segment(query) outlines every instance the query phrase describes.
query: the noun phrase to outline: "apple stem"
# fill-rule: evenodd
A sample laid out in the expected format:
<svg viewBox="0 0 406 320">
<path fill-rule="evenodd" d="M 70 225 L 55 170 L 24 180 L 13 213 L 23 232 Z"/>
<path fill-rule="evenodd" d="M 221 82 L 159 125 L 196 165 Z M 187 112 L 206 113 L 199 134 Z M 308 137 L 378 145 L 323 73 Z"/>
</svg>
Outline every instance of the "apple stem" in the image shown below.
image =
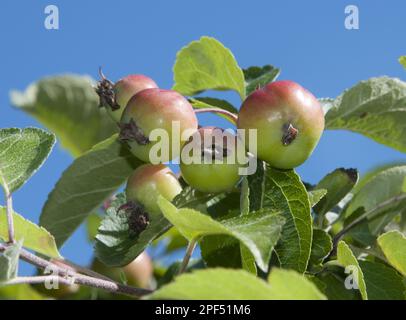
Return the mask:
<svg viewBox="0 0 406 320">
<path fill-rule="evenodd" d="M 178 271 L 178 275 L 183 273 L 186 269 L 189 263 L 189 262 L 194 250 L 196 247 L 198 239 L 196 238 L 195 238 L 191 240 L 190 241 L 187 247 L 186 252 L 181 265 Z"/>
<path fill-rule="evenodd" d="M 203 108 L 199 109 L 194 109 L 195 114 L 200 113 L 213 113 L 222 114 L 228 117 L 226 118 L 231 121 L 234 125 L 237 123 L 238 116 L 235 114 L 229 111 L 223 109 L 217 108 Z"/>
<path fill-rule="evenodd" d="M 113 82 L 106 78 L 102 71 L 102 67 L 99 67 L 99 75 L 101 79 L 102 80 L 98 81 L 97 86 L 94 88 L 99 97 L 99 107 L 110 107 L 112 111 L 120 109 L 120 107 L 117 102 L 116 99 L 114 89 L 113 91 L 114 86 Z"/>
<path fill-rule="evenodd" d="M 106 80 L 107 79 L 104 74 L 102 70 L 102 68 L 100 65 L 98 71 L 100 77 L 102 80 Z"/>
</svg>

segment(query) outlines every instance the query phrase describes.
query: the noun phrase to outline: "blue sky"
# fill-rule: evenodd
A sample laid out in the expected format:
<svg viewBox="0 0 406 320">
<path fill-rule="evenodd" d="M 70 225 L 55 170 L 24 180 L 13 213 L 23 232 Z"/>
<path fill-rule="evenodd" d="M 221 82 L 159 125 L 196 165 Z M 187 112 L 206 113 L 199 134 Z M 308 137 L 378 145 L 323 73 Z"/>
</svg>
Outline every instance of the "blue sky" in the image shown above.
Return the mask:
<svg viewBox="0 0 406 320">
<path fill-rule="evenodd" d="M 33 118 L 9 106 L 9 90 L 24 89 L 29 83 L 47 75 L 54 75 L 68 72 L 96 76 L 98 66 L 102 65 L 109 78 L 116 79 L 131 73 L 142 73 L 151 77 L 164 89 L 172 86 L 172 68 L 177 50 L 189 42 L 205 35 L 215 37 L 231 49 L 241 67 L 256 65 L 272 64 L 282 69 L 281 79 L 295 80 L 319 97 L 334 97 L 359 81 L 376 76 L 386 75 L 406 79 L 406 73 L 397 62 L 398 56 L 406 54 L 405 21 L 406 2 L 369 0 L 359 1 L 286 0 L 278 1 L 265 0 L 203 1 L 158 0 L 154 1 L 41 1 L 1 0 L 0 5 L 0 127 L 41 126 Z M 406 161 L 406 155 L 376 143 L 357 134 L 339 131 L 326 131 L 311 159 L 298 169 L 304 180 L 315 182 L 337 167 L 356 167 L 363 173 L 377 165 L 389 162 Z M 15 210 L 36 223 L 43 204 L 62 172 L 73 159 L 57 145 L 41 170 L 20 190 L 14 196 Z M 62 249 L 63 255 L 79 263 L 88 263 L 92 247 L 85 240 L 85 233 L 82 227 Z M 51 31 L 44 28 L 44 8 L 50 4 L 58 5 L 60 13 L 60 29 Z M 347 30 L 344 26 L 344 8 L 350 4 L 358 5 L 360 17 L 360 30 Z M 204 124 L 226 125 L 214 116 L 203 115 L 200 119 Z M 222 97 L 229 99 L 238 106 L 238 97 L 232 93 L 220 93 Z"/>
</svg>

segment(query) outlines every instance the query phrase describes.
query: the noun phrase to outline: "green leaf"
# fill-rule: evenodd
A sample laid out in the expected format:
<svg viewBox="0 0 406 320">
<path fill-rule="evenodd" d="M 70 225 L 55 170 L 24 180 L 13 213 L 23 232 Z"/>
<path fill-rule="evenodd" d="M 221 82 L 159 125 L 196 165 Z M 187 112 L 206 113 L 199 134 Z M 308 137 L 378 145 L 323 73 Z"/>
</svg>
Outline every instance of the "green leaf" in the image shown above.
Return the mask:
<svg viewBox="0 0 406 320">
<path fill-rule="evenodd" d="M 176 196 L 172 201 L 175 206 L 179 208 L 183 207 L 192 208 L 198 208 L 198 210 L 207 208 L 207 202 L 212 199 L 219 198 L 221 197 L 221 195 L 217 195 L 205 193 L 198 191 L 190 186 L 186 186 L 181 193 Z"/>
<path fill-rule="evenodd" d="M 379 143 L 389 146 L 403 152 L 406 152 L 406 128 L 404 124 L 406 120 L 406 83 L 398 79 L 385 77 L 373 78 L 359 83 L 334 100 L 332 108 L 328 112 L 326 116 L 326 129 L 344 129 L 363 134 Z"/>
<path fill-rule="evenodd" d="M 257 163 L 257 171 L 253 174 L 248 176 L 249 192 L 249 199 L 250 211 L 256 211 L 262 208 L 264 204 L 265 182 L 266 178 L 265 169 L 266 171 L 266 166 L 265 162 L 258 160 Z"/>
<path fill-rule="evenodd" d="M 189 100 L 192 105 L 195 109 L 203 109 L 210 108 L 210 109 L 214 108 L 219 110 L 220 111 L 226 108 L 223 108 L 216 106 L 210 104 L 206 102 L 198 100 L 198 98 L 190 98 Z M 235 124 L 235 119 L 227 115 L 221 113 L 217 113 L 217 115 L 225 119 L 233 124 Z M 231 111 L 236 114 L 238 113 L 238 109 L 236 112 Z"/>
<path fill-rule="evenodd" d="M 406 70 L 406 56 L 402 56 L 399 58 L 399 62 Z"/>
<path fill-rule="evenodd" d="M 403 281 L 402 276 L 398 274 L 395 270 L 381 263 L 368 261 L 358 261 L 363 273 L 369 300 L 404 300 L 405 296 L 404 294 L 406 289 L 402 281 Z"/>
<path fill-rule="evenodd" d="M 5 251 L 0 256 L 0 286 L 2 281 L 7 281 L 16 277 L 18 273 L 18 267 L 20 251 L 21 250 L 23 241 L 21 240 L 14 244 L 7 247 Z"/>
<path fill-rule="evenodd" d="M 225 100 L 216 98 L 208 97 L 193 97 L 195 98 L 190 98 L 190 101 L 195 108 L 219 108 L 236 114 L 238 113 L 238 109 L 237 109 L 229 102 Z"/>
<path fill-rule="evenodd" d="M 337 258 L 339 263 L 345 268 L 349 268 L 354 281 L 358 286 L 360 292 L 363 299 L 366 300 L 368 299 L 368 295 L 366 290 L 366 286 L 363 273 L 356 258 L 353 253 L 349 247 L 344 241 L 339 241 L 337 248 Z M 356 272 L 354 275 L 354 270 Z"/>
<path fill-rule="evenodd" d="M 286 268 L 293 269 L 299 272 L 305 272 L 310 255 L 312 243 L 312 221 L 310 209 L 310 204 L 307 192 L 298 175 L 292 170 L 278 170 L 267 166 L 265 174 L 263 201 L 262 208 L 271 208 L 274 210 L 281 211 L 286 219 L 286 223 L 283 228 L 281 239 L 275 249 L 281 267 Z"/>
<path fill-rule="evenodd" d="M 242 258 L 240 250 L 240 242 L 233 237 L 225 235 L 206 235 L 200 242 L 200 248 L 202 257 L 207 266 L 211 268 L 214 267 L 219 267 L 239 269 L 242 267 Z"/>
<path fill-rule="evenodd" d="M 175 281 L 154 292 L 150 297 L 152 299 L 170 299 L 193 300 L 270 300 L 291 299 L 295 300 L 304 299 L 326 299 L 311 282 L 302 276 L 292 271 L 278 270 L 272 270 L 268 283 L 242 270 L 234 270 L 217 268 L 215 269 L 198 270 L 188 274 L 184 274 L 176 278 Z"/>
<path fill-rule="evenodd" d="M 314 229 L 313 231 L 313 235 L 312 248 L 309 263 L 311 265 L 320 265 L 327 256 L 328 256 L 332 249 L 332 240 L 329 234 L 323 230 L 319 229 Z"/>
<path fill-rule="evenodd" d="M 250 210 L 250 202 L 249 198 L 250 194 L 249 184 L 248 180 L 246 176 L 244 176 L 241 183 L 241 187 L 240 204 L 240 209 L 241 215 L 245 215 L 249 214 Z"/>
<path fill-rule="evenodd" d="M 0 184 L 8 189 L 10 193 L 21 187 L 41 166 L 50 153 L 55 142 L 55 136 L 43 130 L 35 128 L 27 128 L 23 129 L 13 128 L 7 129 L 0 129 Z"/>
<path fill-rule="evenodd" d="M 241 187 L 240 204 L 240 209 L 241 215 L 248 215 L 250 212 L 250 207 L 249 194 L 250 190 L 249 187 L 249 183 L 247 177 L 244 177 L 242 181 Z M 253 274 L 257 275 L 257 270 L 255 262 L 255 259 L 251 253 L 244 245 L 240 245 L 240 250 L 242 267 L 247 271 Z"/>
<path fill-rule="evenodd" d="M 45 229 L 37 225 L 26 219 L 20 215 L 14 212 L 13 216 L 15 232 L 15 238 L 20 241 L 24 240 L 24 246 L 36 252 L 47 256 L 53 258 L 61 258 L 56 245 L 54 237 Z M 7 222 L 6 209 L 0 206 L 0 238 L 4 240 L 8 239 L 8 233 Z"/>
<path fill-rule="evenodd" d="M 318 100 L 322 108 L 324 115 L 326 115 L 330 109 L 334 106 L 334 100 L 336 99 L 330 98 L 319 98 Z"/>
<path fill-rule="evenodd" d="M 98 107 L 98 97 L 93 88 L 94 81 L 87 76 L 69 75 L 60 76 L 48 77 L 30 85 L 24 92 L 15 91 L 11 92 L 11 103 L 34 117 L 51 131 L 55 133 L 63 148 L 67 149 L 73 156 L 78 156 L 88 150 L 97 143 L 109 137 L 117 131 L 117 126 L 110 118 L 107 114 L 105 109 Z"/>
<path fill-rule="evenodd" d="M 331 272 L 322 272 L 317 274 L 317 275 L 313 277 L 309 277 L 311 281 L 315 283 L 321 292 L 326 295 L 329 300 L 358 300 L 361 298 L 358 290 L 350 290 L 345 287 L 345 278 L 340 274 L 335 273 Z"/>
<path fill-rule="evenodd" d="M 209 200 L 206 205 L 206 210 L 202 210 L 195 207 L 191 208 L 201 212 L 206 213 L 216 220 L 219 220 L 227 218 L 235 217 L 240 215 L 240 204 L 241 196 L 239 190 L 236 192 L 234 191 L 226 193 L 220 194 Z"/>
<path fill-rule="evenodd" d="M 150 222 L 146 229 L 141 232 L 138 237 L 134 238 L 129 231 L 128 217 L 125 211 L 119 210 L 120 206 L 127 202 L 124 194 L 119 194 L 108 209 L 99 229 L 96 237 L 95 252 L 98 259 L 106 265 L 112 267 L 120 267 L 126 265 L 135 259 L 138 255 L 142 253 L 151 242 L 160 236 L 172 226 L 169 222 L 161 213 L 149 214 Z"/>
<path fill-rule="evenodd" d="M 270 65 L 266 65 L 262 67 L 253 66 L 243 70 L 245 78 L 246 84 L 246 94 L 247 96 L 254 91 L 259 87 L 262 87 L 271 82 L 276 80 L 280 73 L 280 69 L 274 67 Z"/>
<path fill-rule="evenodd" d="M 353 198 L 344 212 L 347 219 L 346 223 L 348 223 L 352 217 L 361 207 L 363 212 L 368 212 L 378 206 L 383 202 L 392 198 L 402 193 L 403 182 L 406 176 L 406 166 L 397 166 L 381 171 L 372 178 L 371 177 L 361 190 L 355 193 Z M 378 218 L 374 218 L 368 225 L 371 235 L 378 235 L 382 230 L 393 218 L 397 214 L 404 208 L 406 201 L 402 201 L 401 203 L 394 202 L 391 207 L 385 207 L 387 213 Z"/>
<path fill-rule="evenodd" d="M 378 243 L 389 263 L 404 276 L 406 277 L 406 237 L 398 231 L 391 231 L 382 235 L 377 239 Z"/>
<path fill-rule="evenodd" d="M 213 108 L 222 109 L 230 112 L 236 114 L 238 114 L 238 110 L 231 104 L 228 101 L 214 98 L 204 97 L 197 97 L 193 98 L 188 99 L 192 105 L 195 109 L 209 108 Z M 227 115 L 221 114 L 217 114 L 221 117 L 229 121 L 234 124 L 235 120 Z"/>
<path fill-rule="evenodd" d="M 86 226 L 88 238 L 89 241 L 94 241 L 96 236 L 98 232 L 98 230 L 101 224 L 102 218 L 100 215 L 94 212 L 87 217 L 86 224 Z"/>
<path fill-rule="evenodd" d="M 203 238 L 200 243 L 201 254 L 207 266 L 212 267 L 242 268 L 256 273 L 255 259 L 247 248 L 236 239 L 230 236 L 218 235 L 210 235 Z M 229 193 L 224 196 L 218 196 L 209 202 L 206 211 L 205 208 L 200 208 L 200 211 L 206 213 L 206 212 L 216 219 L 221 219 L 233 217 L 243 214 L 248 214 L 249 207 L 247 208 L 248 203 L 242 203 L 247 201 L 246 179 L 244 177 L 243 181 L 241 195 L 237 193 Z M 240 208 L 237 206 L 240 202 Z M 240 201 L 238 202 L 238 197 Z"/>
<path fill-rule="evenodd" d="M 253 273 L 251 274 L 257 275 L 257 269 L 255 261 L 255 257 L 253 255 L 249 250 L 247 247 L 243 246 L 240 243 L 240 248 L 241 260 L 242 268 L 248 272 Z"/>
<path fill-rule="evenodd" d="M 284 220 L 277 212 L 269 210 L 264 210 L 246 215 L 232 218 L 219 222 L 214 220 L 209 216 L 191 209 L 178 209 L 168 201 L 161 197 L 158 202 L 158 204 L 165 217 L 189 240 L 196 239 L 208 235 L 226 235 L 234 237 L 246 246 L 252 253 L 259 267 L 265 271 L 268 269 L 268 263 L 274 246 L 279 239 Z"/>
<path fill-rule="evenodd" d="M 157 284 L 157 288 L 159 288 L 173 281 L 178 275 L 180 268 L 182 264 L 182 261 L 175 261 L 167 268 L 165 273 L 159 279 Z M 205 268 L 205 266 L 202 260 L 200 259 L 191 259 L 184 273 Z"/>
<path fill-rule="evenodd" d="M 245 98 L 245 85 L 243 73 L 230 50 L 217 40 L 210 37 L 204 36 L 197 41 L 193 41 L 183 48 L 178 52 L 175 64 L 173 69 L 174 73 L 174 84 L 173 89 L 187 96 L 192 96 L 206 90 L 214 89 L 215 90 L 234 90 L 239 94 L 242 100 Z"/>
<path fill-rule="evenodd" d="M 0 287 L 0 299 L 3 300 L 44 300 L 45 298 L 30 285 L 28 284 L 19 284 L 17 285 L 11 285 Z"/>
<path fill-rule="evenodd" d="M 318 190 L 314 190 L 308 191 L 309 201 L 310 201 L 310 205 L 312 208 L 319 203 L 321 199 L 322 199 L 326 196 L 327 192 L 327 190 L 325 189 L 316 189 Z"/>
<path fill-rule="evenodd" d="M 333 171 L 327 175 L 316 185 L 315 189 L 327 189 L 327 195 L 314 207 L 314 211 L 320 216 L 322 216 L 329 211 L 341 201 L 354 187 L 358 180 L 358 173 L 356 169 L 348 169 L 340 168 Z"/>
<path fill-rule="evenodd" d="M 271 272 L 268 278 L 269 283 L 273 292 L 272 299 L 283 300 L 325 300 L 326 298 L 311 281 L 306 278 L 302 275 L 292 270 L 286 270 L 274 268 Z"/>
<path fill-rule="evenodd" d="M 161 240 L 163 240 L 165 244 L 164 252 L 167 254 L 171 253 L 179 249 L 186 247 L 188 243 L 186 239 L 180 234 L 176 228 L 171 228 L 165 233 L 160 237 L 156 239 L 153 243 L 154 247 L 160 244 Z"/>
<path fill-rule="evenodd" d="M 150 216 L 150 222 L 146 229 L 136 239 L 130 236 L 128 226 L 128 219 L 125 213 L 117 209 L 126 202 L 125 194 L 119 194 L 108 209 L 101 226 L 98 231 L 95 248 L 97 257 L 105 264 L 109 266 L 122 266 L 127 264 L 136 258 L 150 244 L 155 240 L 164 235 L 173 226 L 160 212 Z M 214 197 L 214 195 L 200 192 L 188 186 L 181 190 L 183 191 L 172 200 L 174 204 L 179 207 L 190 207 L 199 208 L 206 210 L 208 201 Z"/>
<path fill-rule="evenodd" d="M 385 163 L 381 165 L 376 166 L 362 175 L 353 190 L 355 194 L 356 193 L 364 187 L 366 183 L 370 181 L 370 179 L 374 178 L 377 174 L 393 167 L 399 166 L 406 165 L 406 161 L 397 161 L 395 162 Z"/>
<path fill-rule="evenodd" d="M 166 285 L 153 293 L 150 297 L 152 299 L 168 299 L 191 300 L 244 300 L 248 299 L 253 300 L 263 300 L 272 298 L 272 291 L 269 285 L 264 281 L 245 271 L 219 268 L 214 269 L 198 270 L 191 273 L 183 274 L 177 277 L 174 282 Z"/>
<path fill-rule="evenodd" d="M 100 143 L 74 161 L 71 165 L 63 174 L 48 197 L 41 214 L 40 219 L 40 225 L 44 226 L 55 237 L 58 247 L 62 245 L 87 217 L 92 212 L 105 200 L 126 181 L 128 177 L 142 162 L 134 157 L 121 143 L 117 141 L 117 135 L 113 135 L 112 137 Z"/>
</svg>

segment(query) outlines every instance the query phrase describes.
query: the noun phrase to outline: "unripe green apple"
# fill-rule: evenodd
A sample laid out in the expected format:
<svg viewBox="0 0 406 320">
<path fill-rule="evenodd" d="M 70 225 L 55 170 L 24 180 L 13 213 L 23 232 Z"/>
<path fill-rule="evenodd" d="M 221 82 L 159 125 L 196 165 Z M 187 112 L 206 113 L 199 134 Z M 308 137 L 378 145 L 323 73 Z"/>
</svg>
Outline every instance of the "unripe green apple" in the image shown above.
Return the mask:
<svg viewBox="0 0 406 320">
<path fill-rule="evenodd" d="M 126 276 L 129 285 L 145 288 L 150 287 L 153 274 L 153 264 L 151 259 L 149 255 L 144 251 L 135 259 L 127 265 L 122 268 Z"/>
<path fill-rule="evenodd" d="M 248 129 L 257 129 L 257 149 L 255 155 L 260 159 L 267 162 L 275 168 L 288 169 L 296 167 L 303 163 L 311 154 L 316 146 L 324 129 L 324 114 L 318 101 L 311 93 L 295 82 L 289 81 L 278 81 L 269 84 L 249 95 L 243 103 L 239 112 L 237 125 L 239 129 L 245 129 L 245 136 L 248 143 Z M 246 142 L 249 151 L 253 151 L 253 146 Z"/>
<path fill-rule="evenodd" d="M 127 265 L 121 268 L 117 267 L 108 267 L 95 258 L 91 265 L 91 269 L 116 281 L 121 282 L 121 272 L 123 272 L 129 285 L 145 288 L 149 288 L 153 277 L 153 264 L 151 259 L 148 254 L 144 250 L 140 255 Z"/>
<path fill-rule="evenodd" d="M 159 162 L 167 162 L 179 156 L 181 146 L 197 129 L 198 123 L 193 108 L 186 98 L 175 91 L 153 88 L 141 91 L 131 98 L 126 107 L 123 113 L 120 124 L 121 129 L 120 138 L 128 143 L 134 155 L 145 162 L 158 162 L 150 160 L 150 151 L 155 145 L 154 152 L 161 145 L 168 150 L 162 149 Z M 163 129 L 159 132 L 165 132 L 168 139 L 167 141 L 162 140 L 152 141 L 149 139 L 151 132 L 156 129 Z"/>
<path fill-rule="evenodd" d="M 160 212 L 157 202 L 159 195 L 170 201 L 183 190 L 178 180 L 172 171 L 166 166 L 162 164 L 156 165 L 146 164 L 137 168 L 129 178 L 127 184 L 125 192 L 128 201 L 134 201 L 142 205 L 147 212 L 152 214 Z"/>
<path fill-rule="evenodd" d="M 113 88 L 115 96 L 116 101 L 120 108 L 115 110 L 108 108 L 109 113 L 116 122 L 120 121 L 123 111 L 131 97 L 137 93 L 143 90 L 151 88 L 158 88 L 157 84 L 150 78 L 146 76 L 138 74 L 126 76 L 115 83 Z"/>
<path fill-rule="evenodd" d="M 237 145 L 235 136 L 219 128 L 211 127 L 201 127 L 190 139 L 183 149 L 180 164 L 180 168 L 182 176 L 189 185 L 200 191 L 210 193 L 215 193 L 227 191 L 234 187 L 240 178 L 239 173 L 239 166 L 237 156 Z M 193 157 L 193 147 L 198 151 Z M 229 143 L 226 142 L 229 138 Z"/>
</svg>

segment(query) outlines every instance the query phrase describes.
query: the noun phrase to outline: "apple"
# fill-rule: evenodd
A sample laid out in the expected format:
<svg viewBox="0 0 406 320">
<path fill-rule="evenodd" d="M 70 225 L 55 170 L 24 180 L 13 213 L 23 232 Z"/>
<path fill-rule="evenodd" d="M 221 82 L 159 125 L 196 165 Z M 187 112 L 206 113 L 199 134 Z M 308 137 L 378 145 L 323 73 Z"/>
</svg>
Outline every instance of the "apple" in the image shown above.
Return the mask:
<svg viewBox="0 0 406 320">
<path fill-rule="evenodd" d="M 180 164 L 180 168 L 183 179 L 191 186 L 200 191 L 210 193 L 215 193 L 227 191 L 233 188 L 240 179 L 239 170 L 240 166 L 237 158 L 236 137 L 229 133 L 225 133 L 222 129 L 214 127 L 202 127 L 190 138 L 189 142 L 185 145 L 183 150 L 187 150 L 189 152 L 182 152 Z M 197 157 L 193 155 L 193 147 L 197 150 Z M 227 138 L 231 142 L 227 145 Z"/>
<path fill-rule="evenodd" d="M 276 168 L 285 169 L 290 169 L 298 166 L 308 159 L 318 142 L 324 129 L 324 114 L 319 102 L 311 93 L 298 84 L 292 81 L 279 81 L 268 84 L 249 95 L 243 103 L 239 112 L 237 124 L 238 129 L 245 129 L 245 140 L 249 142 L 248 129 L 257 129 L 257 141 L 256 150 L 252 143 L 246 143 L 246 147 L 256 156 Z"/>
<path fill-rule="evenodd" d="M 150 158 L 150 152 L 154 145 L 161 142 L 157 138 L 157 141 L 151 141 L 150 134 L 157 129 L 168 137 L 167 146 L 167 152 L 163 148 L 158 163 L 166 162 L 171 160 L 179 156 L 181 145 L 197 130 L 198 122 L 192 106 L 187 99 L 175 91 L 153 88 L 141 91 L 132 97 L 128 103 L 123 113 L 120 123 L 121 130 L 120 135 L 121 140 L 127 142 L 130 147 L 133 154 L 140 159 L 146 162 L 157 162 Z M 173 139 L 177 134 L 179 139 Z M 175 128 L 178 128 L 178 132 L 174 132 Z M 178 143 L 178 145 L 173 144 Z"/>
</svg>

